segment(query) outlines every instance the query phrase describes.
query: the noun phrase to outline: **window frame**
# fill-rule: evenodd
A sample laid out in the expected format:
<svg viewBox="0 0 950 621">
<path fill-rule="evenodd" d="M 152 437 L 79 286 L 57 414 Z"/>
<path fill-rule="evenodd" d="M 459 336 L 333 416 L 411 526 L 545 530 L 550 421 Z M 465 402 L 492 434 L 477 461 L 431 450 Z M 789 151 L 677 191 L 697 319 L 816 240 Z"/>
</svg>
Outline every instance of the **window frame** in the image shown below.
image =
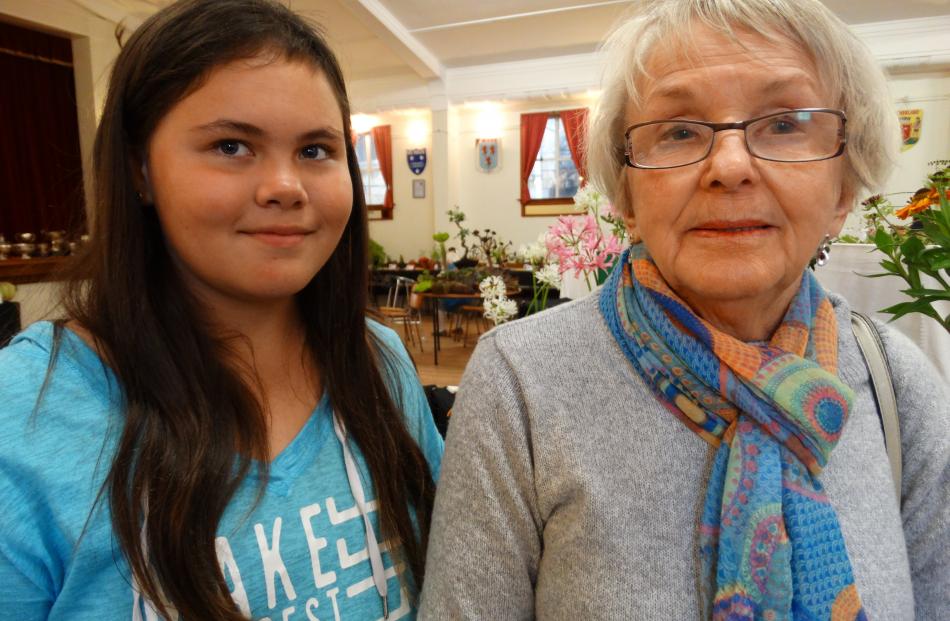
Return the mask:
<svg viewBox="0 0 950 621">
<path fill-rule="evenodd" d="M 368 217 L 371 221 L 392 219 L 392 209 L 385 206 L 386 185 L 384 180 L 381 186 L 383 195 L 383 202 L 375 203 L 370 202 L 370 188 L 375 187 L 368 183 L 374 173 L 381 173 L 381 166 L 371 130 L 356 134 L 356 142 L 365 141 L 364 148 L 367 154 L 366 165 L 357 157 L 357 161 L 360 172 Z M 354 151 L 358 154 L 357 144 L 354 144 Z"/>
</svg>

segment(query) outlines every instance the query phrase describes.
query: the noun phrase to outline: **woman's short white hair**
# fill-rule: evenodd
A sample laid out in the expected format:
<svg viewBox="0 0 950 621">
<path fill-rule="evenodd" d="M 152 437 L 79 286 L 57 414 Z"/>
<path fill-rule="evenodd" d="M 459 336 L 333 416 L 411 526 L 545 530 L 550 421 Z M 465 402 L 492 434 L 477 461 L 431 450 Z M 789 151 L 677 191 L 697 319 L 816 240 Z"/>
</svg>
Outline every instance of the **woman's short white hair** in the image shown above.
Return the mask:
<svg viewBox="0 0 950 621">
<path fill-rule="evenodd" d="M 605 66 L 602 95 L 591 118 L 588 136 L 587 165 L 589 180 L 602 190 L 621 213 L 628 213 L 624 188 L 624 144 L 625 114 L 628 104 L 640 105 L 638 86 L 648 74 L 645 68 L 657 43 L 679 45 L 683 53 L 688 53 L 690 32 L 694 25 L 705 25 L 735 40 L 737 31 L 755 32 L 770 38 L 785 37 L 800 47 L 814 62 L 819 73 L 818 78 L 833 96 L 832 105 L 846 111 L 848 140 L 846 148 L 845 189 L 857 196 L 859 191 L 877 189 L 885 180 L 891 169 L 899 140 L 899 128 L 883 72 L 867 48 L 842 21 L 817 0 L 638 0 L 628 18 L 617 26 L 604 44 Z"/>
</svg>

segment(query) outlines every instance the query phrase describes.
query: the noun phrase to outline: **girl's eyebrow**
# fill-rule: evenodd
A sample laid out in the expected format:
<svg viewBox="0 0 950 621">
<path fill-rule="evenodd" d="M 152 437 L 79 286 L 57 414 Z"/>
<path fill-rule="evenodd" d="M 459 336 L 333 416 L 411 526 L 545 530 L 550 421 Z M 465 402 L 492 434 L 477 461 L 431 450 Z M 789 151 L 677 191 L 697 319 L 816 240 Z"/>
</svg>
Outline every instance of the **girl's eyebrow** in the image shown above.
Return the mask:
<svg viewBox="0 0 950 621">
<path fill-rule="evenodd" d="M 209 123 L 197 126 L 192 130 L 204 132 L 232 132 L 255 137 L 262 137 L 267 135 L 266 130 L 249 123 L 228 119 L 220 119 Z M 321 139 L 338 141 L 343 139 L 343 131 L 331 126 L 325 126 L 304 132 L 297 137 L 301 141 L 308 141 Z"/>
</svg>

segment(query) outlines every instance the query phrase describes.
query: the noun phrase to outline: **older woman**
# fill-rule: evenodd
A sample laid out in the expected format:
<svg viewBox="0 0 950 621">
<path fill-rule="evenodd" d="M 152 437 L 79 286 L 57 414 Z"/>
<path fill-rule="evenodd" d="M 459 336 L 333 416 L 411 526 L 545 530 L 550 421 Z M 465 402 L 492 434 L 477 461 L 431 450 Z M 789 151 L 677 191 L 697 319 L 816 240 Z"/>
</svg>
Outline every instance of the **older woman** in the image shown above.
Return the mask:
<svg viewBox="0 0 950 621">
<path fill-rule="evenodd" d="M 840 229 L 857 196 L 885 179 L 896 127 L 881 73 L 857 39 L 816 0 L 652 0 L 638 3 L 638 11 L 609 40 L 605 91 L 590 132 L 590 171 L 625 217 L 634 243 L 597 295 L 494 331 L 482 339 L 467 370 L 456 404 L 435 508 L 421 612 L 423 619 L 913 619 L 946 619 L 950 613 L 950 414 L 945 387 L 928 361 L 901 334 L 879 325 L 897 397 L 903 452 L 902 496 L 896 497 L 867 367 L 851 331 L 847 301 L 823 290 L 807 266 Z"/>
</svg>

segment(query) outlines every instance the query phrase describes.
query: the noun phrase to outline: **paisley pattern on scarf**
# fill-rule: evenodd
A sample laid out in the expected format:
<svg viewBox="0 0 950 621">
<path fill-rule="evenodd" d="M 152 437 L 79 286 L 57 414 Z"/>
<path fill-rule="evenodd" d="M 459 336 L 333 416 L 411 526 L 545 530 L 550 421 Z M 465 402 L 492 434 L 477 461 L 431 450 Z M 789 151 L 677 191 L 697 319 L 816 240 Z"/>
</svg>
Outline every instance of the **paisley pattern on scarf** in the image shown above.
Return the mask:
<svg viewBox="0 0 950 621">
<path fill-rule="evenodd" d="M 601 312 L 623 352 L 667 409 L 698 435 L 717 448 L 699 530 L 705 617 L 717 620 L 865 620 L 838 520 L 818 478 L 845 427 L 854 392 L 837 377 L 837 328 L 832 306 L 814 276 L 807 270 L 783 320 L 767 344 L 745 343 L 720 331 L 701 319 L 670 289 L 641 243 L 628 249 L 601 291 Z"/>
</svg>

